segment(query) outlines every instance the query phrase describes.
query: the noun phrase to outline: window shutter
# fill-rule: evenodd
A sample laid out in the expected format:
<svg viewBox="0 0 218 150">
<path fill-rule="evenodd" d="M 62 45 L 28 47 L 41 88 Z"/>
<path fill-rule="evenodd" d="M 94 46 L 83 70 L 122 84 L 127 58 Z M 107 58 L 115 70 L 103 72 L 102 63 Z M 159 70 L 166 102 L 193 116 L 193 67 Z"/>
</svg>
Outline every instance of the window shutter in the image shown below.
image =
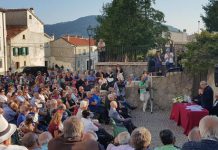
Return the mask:
<svg viewBox="0 0 218 150">
<path fill-rule="evenodd" d="M 19 56 L 22 55 L 22 48 L 18 48 L 18 54 Z"/>
<path fill-rule="evenodd" d="M 25 49 L 26 51 L 26 55 L 30 54 L 29 53 L 29 50 L 27 46 Z"/>
<path fill-rule="evenodd" d="M 18 50 L 20 50 L 16 47 L 14 47 L 13 50 L 13 56 L 17 56 L 18 54 Z"/>
<path fill-rule="evenodd" d="M 26 48 L 24 46 L 22 49 L 22 55 L 25 56 L 26 54 Z"/>
<path fill-rule="evenodd" d="M 13 48 L 13 56 L 16 56 L 16 48 Z"/>
</svg>

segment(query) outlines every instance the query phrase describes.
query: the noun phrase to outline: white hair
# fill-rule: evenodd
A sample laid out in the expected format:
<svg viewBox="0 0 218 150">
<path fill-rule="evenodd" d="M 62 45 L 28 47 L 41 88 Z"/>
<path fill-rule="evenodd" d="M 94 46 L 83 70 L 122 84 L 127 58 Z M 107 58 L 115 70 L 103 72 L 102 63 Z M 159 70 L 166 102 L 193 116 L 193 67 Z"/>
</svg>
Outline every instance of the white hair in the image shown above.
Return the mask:
<svg viewBox="0 0 218 150">
<path fill-rule="evenodd" d="M 200 133 L 202 138 L 213 138 L 217 139 L 218 137 L 218 117 L 216 116 L 206 116 L 200 120 L 199 127 Z"/>
<path fill-rule="evenodd" d="M 39 143 L 40 145 L 47 144 L 52 138 L 52 137 L 51 133 L 46 131 L 46 132 L 41 133 L 39 136 L 38 141 L 39 139 Z"/>
<path fill-rule="evenodd" d="M 206 85 L 204 86 L 208 85 L 206 81 L 202 81 L 201 80 L 200 85 Z"/>
<path fill-rule="evenodd" d="M 121 133 L 117 135 L 119 136 L 117 136 L 119 144 L 124 145 L 124 144 L 128 144 L 130 140 L 130 134 L 126 131 L 125 132 L 121 132 Z"/>
<path fill-rule="evenodd" d="M 194 127 L 189 133 L 188 136 L 188 140 L 191 141 L 200 141 L 201 137 L 200 135 L 200 131 L 198 127 Z"/>
<path fill-rule="evenodd" d="M 83 108 L 88 106 L 88 102 L 83 100 L 80 102 L 80 108 Z"/>
</svg>

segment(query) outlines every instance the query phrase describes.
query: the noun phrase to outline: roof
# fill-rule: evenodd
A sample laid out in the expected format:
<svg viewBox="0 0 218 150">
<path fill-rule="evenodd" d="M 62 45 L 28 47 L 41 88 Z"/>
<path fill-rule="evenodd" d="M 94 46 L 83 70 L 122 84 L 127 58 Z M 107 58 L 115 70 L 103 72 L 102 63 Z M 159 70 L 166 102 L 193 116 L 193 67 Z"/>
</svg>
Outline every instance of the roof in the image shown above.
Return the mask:
<svg viewBox="0 0 218 150">
<path fill-rule="evenodd" d="M 170 25 L 165 25 L 168 29 L 170 32 L 181 32 L 181 30 Z"/>
<path fill-rule="evenodd" d="M 7 32 L 7 39 L 10 39 L 14 37 L 22 32 L 27 29 L 27 26 L 23 26 L 13 25 L 9 25 L 11 26 L 6 26 Z"/>
<path fill-rule="evenodd" d="M 83 38 L 75 36 L 66 36 L 61 38 L 64 39 L 64 40 L 72 45 L 79 46 L 89 46 L 89 39 L 87 38 Z M 95 45 L 96 41 L 94 39 L 90 39 L 90 46 L 95 46 L 96 44 Z"/>
<path fill-rule="evenodd" d="M 0 8 L 0 11 L 7 13 L 5 12 L 12 12 L 25 11 L 29 11 L 38 21 L 44 25 L 44 23 L 33 13 L 34 9 L 32 8 L 27 8 L 13 9 L 8 9 Z"/>
</svg>

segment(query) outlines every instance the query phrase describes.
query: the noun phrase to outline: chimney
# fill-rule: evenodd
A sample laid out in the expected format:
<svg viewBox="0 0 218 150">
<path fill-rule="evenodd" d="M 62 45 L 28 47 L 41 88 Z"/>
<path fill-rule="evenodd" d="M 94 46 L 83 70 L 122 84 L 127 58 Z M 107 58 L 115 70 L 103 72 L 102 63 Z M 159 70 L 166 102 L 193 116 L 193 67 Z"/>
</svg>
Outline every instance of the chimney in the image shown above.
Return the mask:
<svg viewBox="0 0 218 150">
<path fill-rule="evenodd" d="M 69 33 L 67 36 L 67 39 L 69 42 L 70 38 Z"/>
<path fill-rule="evenodd" d="M 34 9 L 32 6 L 30 9 L 29 7 L 29 11 L 33 13 L 34 14 L 35 14 Z"/>
<path fill-rule="evenodd" d="M 51 40 L 54 41 L 55 37 L 55 35 L 53 33 L 51 36 Z"/>
</svg>

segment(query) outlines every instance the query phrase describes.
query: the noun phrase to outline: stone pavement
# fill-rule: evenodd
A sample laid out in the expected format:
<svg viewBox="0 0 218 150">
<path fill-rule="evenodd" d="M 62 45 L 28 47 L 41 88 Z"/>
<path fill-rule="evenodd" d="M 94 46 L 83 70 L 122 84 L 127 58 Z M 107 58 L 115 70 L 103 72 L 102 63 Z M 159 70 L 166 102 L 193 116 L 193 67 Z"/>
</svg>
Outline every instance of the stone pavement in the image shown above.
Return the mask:
<svg viewBox="0 0 218 150">
<path fill-rule="evenodd" d="M 164 111 L 158 110 L 160 111 L 154 110 L 155 111 L 151 114 L 149 111 L 143 112 L 142 113 L 142 109 L 137 109 L 133 111 L 132 112 L 131 114 L 133 122 L 137 127 L 143 126 L 149 129 L 152 135 L 152 141 L 151 148 L 153 148 L 157 146 L 161 146 L 162 143 L 161 142 L 159 138 L 159 132 L 164 129 L 171 129 L 173 132 L 176 138 L 176 145 L 180 147 L 184 144 L 183 143 L 187 141 L 187 137 L 183 134 L 183 128 L 178 126 L 177 126 L 176 122 L 173 121 L 169 119 L 170 113 L 169 111 Z"/>
<path fill-rule="evenodd" d="M 176 122 L 173 121 L 169 119 L 170 113 L 170 111 L 165 111 L 159 110 L 158 111 L 156 107 L 154 111 L 152 114 L 148 111 L 144 112 L 143 113 L 141 108 L 137 108 L 137 109 L 131 112 L 132 120 L 134 124 L 138 127 L 144 126 L 144 127 L 148 128 L 152 135 L 152 142 L 150 147 L 152 149 L 158 146 L 161 146 L 162 144 L 159 138 L 159 132 L 164 129 L 170 129 L 174 134 L 176 138 L 176 145 L 180 147 L 187 141 L 187 139 L 186 135 L 183 134 L 183 128 L 179 126 L 177 126 Z M 112 133 L 112 126 L 110 125 L 103 125 L 104 128 L 110 133 Z"/>
</svg>

